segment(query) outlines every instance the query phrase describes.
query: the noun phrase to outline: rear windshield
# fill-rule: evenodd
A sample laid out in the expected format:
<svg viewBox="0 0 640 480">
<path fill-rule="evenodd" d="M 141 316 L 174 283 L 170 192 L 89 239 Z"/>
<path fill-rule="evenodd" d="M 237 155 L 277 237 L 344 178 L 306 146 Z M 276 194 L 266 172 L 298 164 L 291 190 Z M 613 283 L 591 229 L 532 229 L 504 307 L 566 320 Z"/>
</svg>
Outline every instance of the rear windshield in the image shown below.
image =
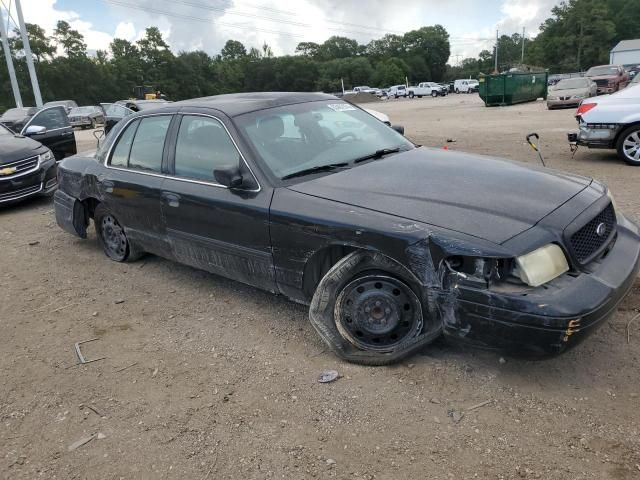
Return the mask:
<svg viewBox="0 0 640 480">
<path fill-rule="evenodd" d="M 6 119 L 21 119 L 29 115 L 33 114 L 35 110 L 31 108 L 13 108 L 6 111 L 2 114 L 1 118 Z"/>
</svg>

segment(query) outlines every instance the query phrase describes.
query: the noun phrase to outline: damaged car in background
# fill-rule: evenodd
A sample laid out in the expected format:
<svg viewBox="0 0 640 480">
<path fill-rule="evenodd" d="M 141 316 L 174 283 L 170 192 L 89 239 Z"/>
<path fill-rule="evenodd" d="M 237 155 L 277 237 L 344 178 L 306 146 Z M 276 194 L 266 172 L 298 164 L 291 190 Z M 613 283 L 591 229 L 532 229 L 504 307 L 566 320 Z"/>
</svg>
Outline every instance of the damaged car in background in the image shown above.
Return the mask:
<svg viewBox="0 0 640 480">
<path fill-rule="evenodd" d="M 584 146 L 595 149 L 615 149 L 620 159 L 633 166 L 640 166 L 640 84 L 633 83 L 625 89 L 612 95 L 585 100 L 578 109 L 576 115 L 579 126 L 579 132 L 569 134 L 569 142 L 574 146 Z"/>
<path fill-rule="evenodd" d="M 596 180 L 493 158 L 419 147 L 360 108 L 326 94 L 256 93 L 228 95 L 183 101 L 128 116 L 114 128 L 94 156 L 77 155 L 61 162 L 55 202 L 56 221 L 64 230 L 85 239 L 91 219 L 104 254 L 116 262 L 134 261 L 147 252 L 261 288 L 310 306 L 310 322 L 329 347 L 344 360 L 377 366 L 395 362 L 421 349 L 440 336 L 517 355 L 541 357 L 562 353 L 578 344 L 610 316 L 636 280 L 640 250 L 639 228 L 618 211 L 607 187 Z"/>
</svg>

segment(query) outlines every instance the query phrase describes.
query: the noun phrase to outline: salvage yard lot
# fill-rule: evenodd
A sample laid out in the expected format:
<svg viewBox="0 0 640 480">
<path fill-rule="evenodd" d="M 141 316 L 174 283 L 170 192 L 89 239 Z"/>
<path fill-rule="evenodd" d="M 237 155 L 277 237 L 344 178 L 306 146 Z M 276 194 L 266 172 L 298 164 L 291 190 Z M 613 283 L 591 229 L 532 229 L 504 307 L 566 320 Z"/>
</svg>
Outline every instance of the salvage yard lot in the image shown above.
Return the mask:
<svg viewBox="0 0 640 480">
<path fill-rule="evenodd" d="M 529 478 L 552 479 L 631 479 L 640 477 L 640 320 L 627 327 L 640 305 L 639 283 L 612 319 L 578 348 L 554 360 L 531 362 L 439 343 L 395 367 L 372 368 L 345 364 L 327 351 L 309 324 L 306 308 L 261 291 L 151 256 L 133 264 L 117 264 L 104 257 L 92 229 L 89 241 L 78 240 L 56 226 L 51 200 L 38 200 L 0 210 L 0 332 L 0 478 L 105 478 L 255 479 L 272 478 L 405 479 Z M 542 102 L 506 108 L 486 109 L 476 95 L 453 95 L 443 98 L 401 99 L 365 105 L 390 115 L 392 122 L 405 125 L 407 136 L 420 144 L 505 157 L 536 165 L 540 161 L 524 140 L 527 133 L 538 132 L 548 166 L 601 179 L 610 185 L 619 207 L 635 219 L 640 218 L 640 206 L 635 179 L 640 172 L 618 160 L 614 152 L 580 150 L 572 160 L 565 135 L 576 128 L 572 110 L 547 111 Z M 86 357 L 106 359 L 77 368 L 73 343 L 99 337 L 98 341 L 82 346 Z M 315 379 L 324 369 L 336 369 L 343 375 L 336 383 L 321 385 Z M 94 148 L 92 132 L 76 132 L 80 150 Z M 70 451 L 75 442 L 93 437 L 89 442 Z"/>
</svg>

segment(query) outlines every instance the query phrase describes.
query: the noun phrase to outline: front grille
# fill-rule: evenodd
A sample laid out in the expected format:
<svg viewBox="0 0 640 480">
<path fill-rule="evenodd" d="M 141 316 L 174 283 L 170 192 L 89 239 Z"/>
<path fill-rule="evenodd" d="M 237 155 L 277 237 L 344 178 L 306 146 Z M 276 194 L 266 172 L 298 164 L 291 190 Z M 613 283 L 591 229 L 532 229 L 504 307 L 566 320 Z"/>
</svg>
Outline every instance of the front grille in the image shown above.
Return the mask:
<svg viewBox="0 0 640 480">
<path fill-rule="evenodd" d="M 0 166 L 0 172 L 7 169 L 15 169 L 15 172 L 8 174 L 4 174 L 0 173 L 0 180 L 8 179 L 16 177 L 24 174 L 28 172 L 36 170 L 38 167 L 39 160 L 38 155 L 21 160 L 1 165 Z"/>
<path fill-rule="evenodd" d="M 42 190 L 42 183 L 34 185 L 2 194 L 0 194 L 0 203 L 5 202 L 16 200 L 31 195 L 38 193 Z"/>
<path fill-rule="evenodd" d="M 598 87 L 607 87 L 609 83 L 609 80 L 607 79 L 598 79 L 600 80 L 595 80 L 595 84 L 596 83 Z"/>
<path fill-rule="evenodd" d="M 608 243 L 615 229 L 616 223 L 615 211 L 611 203 L 590 221 L 571 236 L 570 241 L 573 253 L 576 259 L 582 264 L 586 263 Z"/>
</svg>

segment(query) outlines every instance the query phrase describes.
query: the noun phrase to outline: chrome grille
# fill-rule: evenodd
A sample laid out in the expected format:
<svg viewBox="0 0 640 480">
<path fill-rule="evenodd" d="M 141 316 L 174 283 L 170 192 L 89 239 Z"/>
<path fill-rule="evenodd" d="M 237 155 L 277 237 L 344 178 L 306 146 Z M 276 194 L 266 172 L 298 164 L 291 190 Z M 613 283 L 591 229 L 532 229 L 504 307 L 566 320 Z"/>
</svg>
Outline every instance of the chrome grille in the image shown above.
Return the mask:
<svg viewBox="0 0 640 480">
<path fill-rule="evenodd" d="M 1 165 L 0 166 L 0 172 L 7 169 L 15 169 L 15 172 L 8 174 L 0 174 L 0 181 L 6 179 L 14 178 L 23 174 L 28 173 L 34 171 L 38 168 L 39 160 L 38 155 L 21 160 Z"/>
<path fill-rule="evenodd" d="M 603 249 L 610 240 L 615 230 L 616 222 L 615 211 L 611 203 L 590 221 L 571 236 L 570 241 L 572 250 L 575 257 L 579 263 L 584 264 L 591 260 L 593 256 Z"/>
<path fill-rule="evenodd" d="M 38 184 L 27 187 L 9 192 L 0 194 L 0 203 L 5 202 L 16 200 L 31 195 L 38 193 L 42 190 L 42 183 L 38 183 Z"/>
</svg>

